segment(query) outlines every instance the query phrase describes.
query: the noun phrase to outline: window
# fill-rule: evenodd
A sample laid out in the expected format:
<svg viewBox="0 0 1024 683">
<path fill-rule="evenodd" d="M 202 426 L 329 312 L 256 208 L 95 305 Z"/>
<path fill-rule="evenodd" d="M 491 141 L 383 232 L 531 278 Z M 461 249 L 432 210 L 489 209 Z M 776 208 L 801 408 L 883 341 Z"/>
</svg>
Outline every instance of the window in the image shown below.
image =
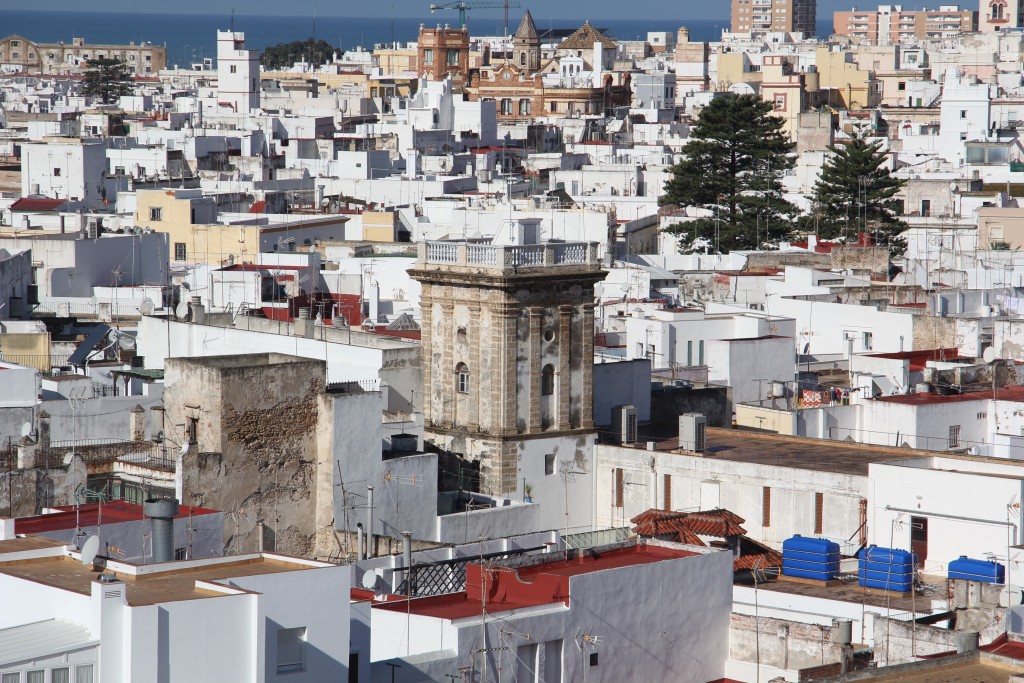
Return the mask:
<svg viewBox="0 0 1024 683">
<path fill-rule="evenodd" d="M 672 510 L 672 478 L 670 474 L 663 474 L 663 499 L 664 497 L 663 508 L 666 510 Z"/>
<path fill-rule="evenodd" d="M 698 365 L 703 366 L 704 364 L 704 340 L 698 340 Z"/>
<path fill-rule="evenodd" d="M 545 475 L 552 475 L 556 473 L 556 456 L 554 453 L 545 454 Z"/>
<path fill-rule="evenodd" d="M 182 547 L 180 548 L 175 548 L 174 553 L 174 560 L 177 561 L 187 560 L 187 548 Z"/>
<path fill-rule="evenodd" d="M 155 221 L 162 221 L 162 207 L 151 207 L 149 212 L 150 216 L 150 220 Z"/>
<path fill-rule="evenodd" d="M 425 49 L 424 51 L 423 58 L 424 64 L 431 65 L 434 63 L 434 51 L 431 49 Z"/>
<path fill-rule="evenodd" d="M 277 633 L 277 674 L 305 670 L 305 663 L 304 659 L 306 638 L 306 627 L 279 629 Z"/>
<path fill-rule="evenodd" d="M 198 429 L 198 418 L 190 417 L 186 417 L 185 432 L 186 443 L 195 445 L 197 443 Z"/>
<path fill-rule="evenodd" d="M 931 203 L 929 199 L 921 199 L 921 207 L 920 211 L 921 215 L 925 217 L 930 216 L 930 205 Z"/>
<path fill-rule="evenodd" d="M 503 98 L 500 102 L 500 113 L 504 115 L 512 115 L 512 102 L 510 98 Z"/>
<path fill-rule="evenodd" d="M 977 414 L 977 419 L 980 420 L 985 420 L 987 417 L 987 412 L 980 412 L 978 413 Z"/>
<path fill-rule="evenodd" d="M 814 534 L 823 534 L 823 493 L 819 492 L 815 492 L 814 515 Z"/>
<path fill-rule="evenodd" d="M 459 49 L 448 49 L 446 56 L 446 62 L 448 66 L 459 66 Z"/>
<path fill-rule="evenodd" d="M 94 668 L 92 664 L 86 665 L 79 665 L 75 667 L 75 683 L 93 683 L 94 679 L 93 672 L 94 674 Z"/>
<path fill-rule="evenodd" d="M 589 666 L 593 667 L 598 666 L 598 652 L 593 652 L 595 653 L 590 653 L 589 658 Z"/>
<path fill-rule="evenodd" d="M 960 118 L 963 119 L 967 119 L 967 110 L 960 110 Z"/>
<path fill-rule="evenodd" d="M 456 367 L 456 388 L 459 393 L 469 393 L 470 381 L 470 376 L 468 368 L 465 364 L 461 363 Z"/>
<path fill-rule="evenodd" d="M 624 471 L 620 468 L 614 468 L 614 497 L 615 499 L 614 506 L 618 508 L 622 508 L 624 504 Z"/>
<path fill-rule="evenodd" d="M 5 673 L 0 676 L 0 683 L 20 683 L 20 672 L 15 672 L 13 673 Z"/>
<path fill-rule="evenodd" d="M 551 113 L 557 112 L 557 103 L 555 102 L 551 102 L 549 108 Z"/>
<path fill-rule="evenodd" d="M 51 669 L 51 675 L 50 679 L 51 683 L 70 683 L 70 667 L 62 667 Z"/>
<path fill-rule="evenodd" d="M 949 425 L 948 444 L 948 448 L 952 449 L 960 447 L 960 425 Z"/>
<path fill-rule="evenodd" d="M 231 74 L 237 73 L 237 65 L 230 65 L 230 69 L 229 70 Z"/>
<path fill-rule="evenodd" d="M 863 346 L 864 350 L 871 350 L 873 347 L 873 332 L 864 332 L 862 336 Z"/>
<path fill-rule="evenodd" d="M 687 366 L 693 366 L 693 341 L 688 339 L 687 344 Z"/>
<path fill-rule="evenodd" d="M 53 176 L 61 176 L 61 169 L 58 167 L 53 169 Z"/>
<path fill-rule="evenodd" d="M 527 99 L 519 99 L 519 115 L 527 115 L 531 114 L 531 110 L 532 106 L 531 100 Z"/>
<path fill-rule="evenodd" d="M 762 489 L 762 527 L 771 527 L 771 488 L 765 485 Z"/>
<path fill-rule="evenodd" d="M 185 261 L 187 257 L 186 243 L 175 243 L 174 247 L 175 259 L 177 261 Z"/>
<path fill-rule="evenodd" d="M 906 82 L 898 82 L 897 86 L 897 90 L 900 91 L 905 91 L 906 89 Z"/>
<path fill-rule="evenodd" d="M 542 396 L 550 396 L 555 394 L 555 376 L 554 365 L 548 364 L 542 369 L 541 386 L 541 392 Z"/>
<path fill-rule="evenodd" d="M 526 66 L 526 59 L 527 57 L 525 52 L 524 52 L 520 54 L 520 66 Z"/>
<path fill-rule="evenodd" d="M 27 672 L 27 676 L 26 683 L 45 683 L 45 670 L 35 670 Z"/>
<path fill-rule="evenodd" d="M 774 102 L 774 109 L 777 111 L 785 111 L 786 107 L 786 95 L 782 94 L 777 94 L 779 95 L 775 95 Z"/>
</svg>

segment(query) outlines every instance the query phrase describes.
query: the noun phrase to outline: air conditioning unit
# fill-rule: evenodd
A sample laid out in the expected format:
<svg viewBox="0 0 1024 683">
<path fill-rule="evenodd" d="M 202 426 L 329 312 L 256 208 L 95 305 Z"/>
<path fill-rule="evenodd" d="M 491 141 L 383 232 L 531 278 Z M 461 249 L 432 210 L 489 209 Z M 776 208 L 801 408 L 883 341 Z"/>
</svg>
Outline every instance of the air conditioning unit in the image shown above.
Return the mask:
<svg viewBox="0 0 1024 683">
<path fill-rule="evenodd" d="M 705 448 L 706 416 L 698 413 L 686 413 L 680 415 L 678 423 L 679 429 L 679 448 L 683 450 L 694 452 L 703 452 Z"/>
<path fill-rule="evenodd" d="M 637 439 L 637 412 L 635 407 L 631 405 L 626 405 L 622 406 L 616 406 L 613 410 L 615 431 L 621 443 L 625 444 L 630 443 L 636 443 Z"/>
</svg>

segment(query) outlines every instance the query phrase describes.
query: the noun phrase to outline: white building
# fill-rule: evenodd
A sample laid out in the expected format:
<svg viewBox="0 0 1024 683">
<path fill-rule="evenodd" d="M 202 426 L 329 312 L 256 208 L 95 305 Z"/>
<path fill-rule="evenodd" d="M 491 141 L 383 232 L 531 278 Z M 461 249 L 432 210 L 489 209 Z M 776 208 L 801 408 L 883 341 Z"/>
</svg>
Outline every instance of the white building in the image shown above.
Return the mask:
<svg viewBox="0 0 1024 683">
<path fill-rule="evenodd" d="M 249 114 L 260 107 L 260 82 L 259 51 L 245 49 L 245 36 L 244 32 L 217 31 L 217 62 L 218 82 L 217 97 L 218 105 L 228 107 L 236 114 Z"/>
<path fill-rule="evenodd" d="M 348 673 L 350 658 L 349 567 L 266 554 L 144 565 L 105 560 L 101 569 L 82 563 L 80 554 L 62 543 L 42 538 L 20 538 L 0 542 L 0 589 L 5 597 L 5 607 L 0 613 L 0 675 L 21 681 L 92 682 L 166 681 L 170 683 L 229 681 L 253 682 L 343 680 Z"/>
</svg>

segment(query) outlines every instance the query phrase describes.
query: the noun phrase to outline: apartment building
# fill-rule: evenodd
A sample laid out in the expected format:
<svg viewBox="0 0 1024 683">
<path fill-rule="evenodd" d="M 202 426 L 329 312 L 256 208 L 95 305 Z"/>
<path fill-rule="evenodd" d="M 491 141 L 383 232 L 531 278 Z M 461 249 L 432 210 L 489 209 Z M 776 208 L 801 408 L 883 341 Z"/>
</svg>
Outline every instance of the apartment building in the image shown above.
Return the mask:
<svg viewBox="0 0 1024 683">
<path fill-rule="evenodd" d="M 816 0 L 732 0 L 731 32 L 738 33 L 779 32 L 798 32 L 813 37 L 816 32 Z"/>
<path fill-rule="evenodd" d="M 970 10 L 962 10 L 958 5 L 941 5 L 938 9 L 904 10 L 901 5 L 881 5 L 875 10 L 856 10 L 835 12 L 833 18 L 834 34 L 849 36 L 855 44 L 886 45 L 899 43 L 905 40 L 932 40 L 959 36 L 976 30 L 977 14 Z"/>
<path fill-rule="evenodd" d="M 166 67 L 166 48 L 147 42 L 139 43 L 131 42 L 127 45 L 97 44 L 87 44 L 83 38 L 73 38 L 71 43 L 38 43 L 19 35 L 12 35 L 0 40 L 0 68 L 11 69 L 33 74 L 51 75 L 75 71 L 92 58 L 110 58 L 123 60 L 135 75 L 155 74 Z"/>
</svg>

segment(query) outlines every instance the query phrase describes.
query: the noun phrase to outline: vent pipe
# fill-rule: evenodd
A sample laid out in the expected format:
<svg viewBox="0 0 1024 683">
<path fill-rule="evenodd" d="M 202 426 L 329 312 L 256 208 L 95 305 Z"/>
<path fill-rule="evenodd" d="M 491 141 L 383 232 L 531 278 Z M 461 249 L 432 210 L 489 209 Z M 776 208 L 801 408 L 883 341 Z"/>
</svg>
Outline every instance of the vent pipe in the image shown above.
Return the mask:
<svg viewBox="0 0 1024 683">
<path fill-rule="evenodd" d="M 372 555 L 373 531 L 373 518 L 374 496 L 374 487 L 371 485 L 367 487 L 367 522 L 365 531 L 366 535 L 366 558 L 369 559 Z"/>
<path fill-rule="evenodd" d="M 357 544 L 356 553 L 357 561 L 361 561 L 365 559 L 363 544 L 363 527 L 362 523 L 357 523 L 356 527 L 357 539 Z"/>
<path fill-rule="evenodd" d="M 168 562 L 173 560 L 173 520 L 179 511 L 179 504 L 177 500 L 172 498 L 152 498 L 145 501 L 143 507 L 143 514 L 151 519 L 152 535 L 152 557 L 154 562 Z"/>
<path fill-rule="evenodd" d="M 413 596 L 412 577 L 412 542 L 410 530 L 401 532 L 403 544 L 403 560 L 406 588 L 406 596 Z"/>
</svg>

